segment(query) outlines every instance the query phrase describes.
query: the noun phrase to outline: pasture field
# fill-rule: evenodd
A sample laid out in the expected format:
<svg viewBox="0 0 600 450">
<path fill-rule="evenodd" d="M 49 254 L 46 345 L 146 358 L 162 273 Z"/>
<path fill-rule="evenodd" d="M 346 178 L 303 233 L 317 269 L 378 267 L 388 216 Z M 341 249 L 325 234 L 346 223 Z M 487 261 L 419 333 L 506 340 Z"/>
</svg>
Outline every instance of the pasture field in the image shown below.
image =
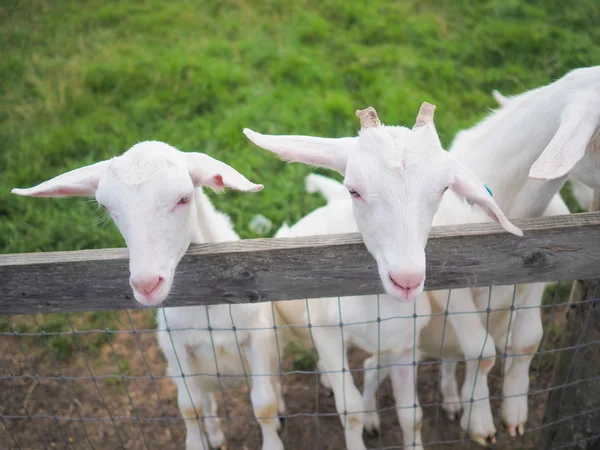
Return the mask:
<svg viewBox="0 0 600 450">
<path fill-rule="evenodd" d="M 496 105 L 490 93 L 495 87 L 508 96 L 548 83 L 574 68 L 600 64 L 600 3 L 595 0 L 495 0 L 485 1 L 451 0 L 351 1 L 281 0 L 129 1 L 107 0 L 4 0 L 0 8 L 0 253 L 72 250 L 124 246 L 119 233 L 92 201 L 77 199 L 24 199 L 9 194 L 12 187 L 28 187 L 66 171 L 119 154 L 140 140 L 161 140 L 187 151 L 201 151 L 226 162 L 266 189 L 256 194 L 209 194 L 219 208 L 228 214 L 242 238 L 259 237 L 247 227 L 254 214 L 261 213 L 274 222 L 271 235 L 285 219 L 290 224 L 325 202 L 322 198 L 304 193 L 303 182 L 310 167 L 287 164 L 251 144 L 241 132 L 245 126 L 261 132 L 339 137 L 355 134 L 359 126 L 354 110 L 374 105 L 384 123 L 412 125 L 421 102 L 436 103 L 436 125 L 446 148 L 457 131 L 473 125 Z M 123 416 L 163 414 L 156 406 L 156 390 L 150 382 L 131 382 L 118 375 L 164 374 L 164 363 L 151 332 L 138 335 L 90 332 L 78 340 L 67 334 L 72 330 L 109 330 L 152 329 L 156 326 L 151 311 L 0 318 L 0 375 L 47 375 L 59 369 L 76 379 L 92 372 L 106 375 L 99 387 L 110 409 Z M 0 408 L 3 414 L 26 414 L 25 409 L 54 415 L 99 417 L 107 414 L 93 385 L 87 382 L 38 382 L 28 377 L 1 381 Z M 144 448 L 143 426 L 152 438 L 151 448 L 182 448 L 184 426 L 176 419 L 171 428 L 151 421 L 138 428 L 133 418 L 113 429 L 104 422 L 89 423 L 91 438 L 117 445 L 120 429 L 128 448 Z M 291 374 L 288 384 L 288 406 L 294 411 L 313 411 L 318 397 L 320 412 L 334 413 L 333 398 L 315 391 L 314 375 L 307 381 Z M 458 424 L 451 425 L 426 409 L 425 439 L 459 440 Z M 61 449 L 60 429 L 73 438 L 75 448 L 85 447 L 81 428 L 75 423 L 47 421 L 48 443 Z M 317 430 L 313 416 L 289 419 L 289 442 L 315 442 Z M 232 440 L 230 448 L 257 448 L 259 436 L 255 421 L 234 422 L 234 435 L 249 437 L 245 442 Z M 421 401 L 437 402 L 437 366 L 425 367 L 420 379 Z M 17 419 L 8 425 L 26 448 L 38 448 L 33 424 Z M 321 437 L 337 449 L 343 432 L 336 416 L 321 418 Z M 157 384 L 168 417 L 178 415 L 173 384 L 165 379 Z M 384 418 L 387 445 L 396 445 L 399 431 L 392 409 Z M 548 357 L 542 363 L 533 388 L 547 386 L 553 361 Z M 251 416 L 243 388 L 230 394 L 240 415 Z M 532 424 L 540 426 L 545 395 L 533 400 Z M 313 363 L 308 355 L 291 353 L 286 366 Z M 566 184 L 562 192 L 572 211 L 579 211 Z M 9 335 L 40 332 L 40 327 L 50 334 L 44 338 Z M 388 383 L 382 394 L 383 407 L 392 405 Z M 496 374 L 491 391 L 498 395 L 500 374 Z M 363 357 L 355 352 L 350 360 L 357 367 Z M 550 346 L 561 332 L 551 328 Z M 568 286 L 562 285 L 560 299 L 568 295 Z M 80 403 L 69 402 L 70 390 Z M 0 444 L 6 439 L 0 426 Z"/>
</svg>

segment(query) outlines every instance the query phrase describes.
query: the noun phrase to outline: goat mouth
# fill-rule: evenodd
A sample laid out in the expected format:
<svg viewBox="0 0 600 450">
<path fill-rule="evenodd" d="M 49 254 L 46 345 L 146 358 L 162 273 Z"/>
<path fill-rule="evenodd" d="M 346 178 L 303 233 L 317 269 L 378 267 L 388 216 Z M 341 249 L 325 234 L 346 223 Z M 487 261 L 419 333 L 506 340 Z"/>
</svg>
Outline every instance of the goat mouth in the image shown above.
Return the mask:
<svg viewBox="0 0 600 450">
<path fill-rule="evenodd" d="M 139 292 L 134 289 L 134 295 L 139 305 L 143 307 L 156 307 L 162 304 L 166 299 L 168 295 L 160 295 L 159 293 L 145 294 Z"/>
<path fill-rule="evenodd" d="M 135 289 L 133 289 L 134 296 L 138 304 L 143 307 L 150 308 L 154 307 L 158 307 L 167 301 L 169 295 L 171 291 L 172 277 L 165 279 L 157 289 L 149 293 L 142 293 Z"/>
<path fill-rule="evenodd" d="M 175 273 L 175 268 L 169 268 L 161 272 L 160 278 L 161 280 L 158 284 L 155 289 L 150 292 L 141 292 L 130 283 L 136 302 L 142 307 L 147 308 L 159 307 L 164 303 L 168 301 L 168 298 L 171 293 L 173 285 Z"/>
<path fill-rule="evenodd" d="M 409 290 L 404 289 L 391 282 L 390 281 L 391 288 L 388 293 L 396 299 L 404 303 L 414 302 L 423 289 L 423 282 Z"/>
</svg>

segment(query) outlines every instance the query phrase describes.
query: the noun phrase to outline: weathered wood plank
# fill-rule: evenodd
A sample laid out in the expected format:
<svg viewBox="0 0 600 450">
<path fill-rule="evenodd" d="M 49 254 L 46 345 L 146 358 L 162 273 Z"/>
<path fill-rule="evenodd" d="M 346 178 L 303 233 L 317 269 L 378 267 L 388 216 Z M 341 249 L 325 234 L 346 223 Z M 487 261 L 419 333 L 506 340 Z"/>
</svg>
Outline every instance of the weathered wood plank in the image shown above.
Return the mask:
<svg viewBox="0 0 600 450">
<path fill-rule="evenodd" d="M 262 239 L 192 246 L 178 267 L 173 291 L 168 300 L 168 306 L 250 302 L 344 295 L 383 293 L 374 261 L 365 248 L 358 234 L 286 239 Z M 428 275 L 425 288 L 434 289 L 576 279 L 592 279 L 600 276 L 600 215 L 595 213 L 520 220 L 514 222 L 526 232 L 524 239 L 512 236 L 493 223 L 433 228 L 427 248 Z M 127 249 L 107 249 L 88 251 L 0 255 L 0 314 L 117 309 L 136 307 L 128 282 Z"/>
<path fill-rule="evenodd" d="M 540 436 L 537 449 L 563 448 L 567 447 L 585 450 L 600 449 L 600 385 L 598 365 L 600 360 L 600 345 L 588 345 L 600 341 L 600 303 L 597 299 L 600 292 L 600 276 L 595 280 L 577 280 L 573 285 L 569 303 L 566 325 L 560 344 L 560 348 L 570 349 L 559 353 L 554 368 L 551 387 L 566 386 L 562 389 L 554 389 L 549 393 L 544 420 L 544 428 Z M 600 211 L 600 191 L 595 191 L 590 211 Z M 594 300 L 583 304 L 582 300 Z M 578 380 L 586 380 L 579 383 L 572 383 Z"/>
</svg>

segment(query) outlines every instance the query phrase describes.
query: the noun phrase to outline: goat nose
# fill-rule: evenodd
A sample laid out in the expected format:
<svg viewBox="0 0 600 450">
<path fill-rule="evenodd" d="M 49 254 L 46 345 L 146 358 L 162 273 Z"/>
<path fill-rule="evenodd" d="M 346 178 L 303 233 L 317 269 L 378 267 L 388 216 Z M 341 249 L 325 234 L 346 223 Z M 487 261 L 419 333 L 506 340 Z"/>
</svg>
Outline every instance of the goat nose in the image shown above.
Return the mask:
<svg viewBox="0 0 600 450">
<path fill-rule="evenodd" d="M 130 280 L 131 286 L 139 292 L 145 295 L 149 295 L 156 291 L 165 279 L 161 276 L 155 275 L 157 276 L 146 276 L 132 277 Z"/>
<path fill-rule="evenodd" d="M 415 289 L 419 287 L 424 280 L 425 274 L 421 272 L 416 272 L 412 273 L 408 272 L 400 273 L 394 273 L 390 272 L 389 277 L 393 284 L 405 291 L 410 291 Z"/>
</svg>

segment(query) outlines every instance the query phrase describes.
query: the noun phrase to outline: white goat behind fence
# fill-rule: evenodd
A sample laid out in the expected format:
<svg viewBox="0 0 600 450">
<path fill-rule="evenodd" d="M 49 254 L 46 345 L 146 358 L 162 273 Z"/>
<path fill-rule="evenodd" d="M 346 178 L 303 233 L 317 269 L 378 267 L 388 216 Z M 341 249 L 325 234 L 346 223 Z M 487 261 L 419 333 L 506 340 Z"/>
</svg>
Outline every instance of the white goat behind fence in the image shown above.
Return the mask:
<svg viewBox="0 0 600 450">
<path fill-rule="evenodd" d="M 219 191 L 225 187 L 248 192 L 257 192 L 263 186 L 252 183 L 230 166 L 201 153 L 184 153 L 164 143 L 150 141 L 137 144 L 121 156 L 68 172 L 30 189 L 16 189 L 12 192 L 19 195 L 46 197 L 95 196 L 101 206 L 106 208 L 126 241 L 130 256 L 130 283 L 137 301 L 144 306 L 158 306 L 167 296 L 172 286 L 176 266 L 190 244 L 239 240 L 228 217 L 216 210 L 201 188 L 206 187 Z M 179 408 L 186 421 L 186 446 L 188 450 L 222 446 L 225 440 L 217 414 L 214 393 L 221 391 L 233 382 L 251 382 L 251 402 L 263 435 L 263 449 L 270 450 L 282 449 L 283 445 L 277 433 L 280 425 L 277 415 L 285 413 L 280 380 L 274 375 L 280 373 L 279 348 L 286 348 L 285 329 L 275 332 L 276 314 L 270 303 L 257 304 L 202 306 L 160 309 L 158 313 L 159 330 L 158 341 L 168 363 L 167 373 L 171 375 L 177 387 Z M 208 436 L 208 443 L 200 425 L 202 417 Z"/>
<path fill-rule="evenodd" d="M 593 195 L 593 189 L 576 179 L 570 178 L 573 194 L 577 202 L 582 209 L 587 210 L 590 205 L 592 201 Z M 499 105 L 503 106 L 507 104 L 511 99 L 510 97 L 506 97 L 497 90 L 493 90 L 492 95 Z M 552 215 L 550 214 L 543 214 L 546 215 Z"/>
<path fill-rule="evenodd" d="M 419 359 L 418 340 L 421 330 L 429 320 L 430 307 L 427 301 L 414 301 L 422 291 L 425 277 L 425 248 L 432 218 L 446 190 L 450 189 L 479 206 L 512 233 L 521 234 L 520 230 L 508 221 L 482 183 L 442 148 L 433 123 L 434 106 L 424 103 L 420 109 L 414 129 L 382 126 L 373 107 L 356 113 L 361 119 L 361 130 L 358 138 L 331 139 L 287 136 L 265 136 L 245 129 L 246 135 L 258 145 L 276 153 L 291 161 L 298 161 L 332 168 L 343 174 L 349 195 L 342 195 L 334 181 L 315 176 L 307 178 L 307 188 L 321 190 L 329 201 L 327 205 L 313 212 L 294 225 L 280 230 L 277 237 L 360 231 L 367 247 L 376 260 L 387 295 L 358 296 L 277 303 L 276 307 L 287 323 L 293 323 L 305 342 L 311 338 L 319 354 L 319 367 L 324 373 L 322 380 L 333 389 L 337 411 L 344 427 L 347 449 L 366 449 L 362 437 L 363 425 L 369 430 L 379 429 L 379 420 L 374 403 L 365 404 L 349 372 L 347 346 L 356 345 L 373 356 L 364 369 L 376 375 L 378 364 L 390 368 L 398 417 L 406 446 L 422 449 L 420 432 L 422 415 L 416 391 L 416 363 Z M 310 337 L 305 329 L 310 324 Z"/>
<path fill-rule="evenodd" d="M 490 186 L 499 205 L 511 217 L 537 217 L 547 210 L 552 199 L 555 205 L 549 210 L 554 213 L 566 212 L 566 207 L 557 200 L 558 191 L 568 175 L 596 189 L 600 184 L 600 149 L 598 121 L 600 116 L 600 67 L 577 69 L 550 85 L 513 97 L 504 106 L 472 128 L 457 135 L 450 149 L 453 154 Z M 422 342 L 425 353 L 452 357 L 483 358 L 482 363 L 467 363 L 467 374 L 462 393 L 462 403 L 471 409 L 463 414 L 461 424 L 479 442 L 494 440 L 495 429 L 489 404 L 486 378 L 493 361 L 493 344 L 504 354 L 520 355 L 506 360 L 502 410 L 502 419 L 511 435 L 522 434 L 527 417 L 527 399 L 530 363 L 543 335 L 540 311 L 544 283 L 519 286 L 514 292 L 512 287 L 495 288 L 491 296 L 488 288 L 471 289 L 472 300 L 468 300 L 465 290 L 455 290 L 449 303 L 448 292 L 431 293 L 439 310 L 448 309 L 452 312 L 482 312 L 479 324 L 473 314 L 448 316 L 448 320 L 452 327 L 445 337 L 433 331 L 443 329 L 443 318 L 431 320 Z M 456 413 L 459 406 L 456 402 L 456 381 L 451 368 L 442 368 L 442 392 L 450 414 Z M 438 225 L 480 221 L 473 216 L 463 216 L 456 207 L 443 202 L 434 223 Z M 489 315 L 485 312 L 488 308 L 506 311 Z M 460 345 L 453 343 L 452 330 L 456 333 Z M 533 180 L 527 176 L 548 179 L 544 181 Z M 511 305 L 517 308 L 513 315 L 510 311 Z M 482 220 L 487 220 L 480 214 L 474 213 Z"/>
<path fill-rule="evenodd" d="M 567 175 L 596 189 L 600 186 L 600 134 L 598 124 L 600 113 L 600 67 L 575 70 L 555 83 L 512 98 L 506 105 L 474 127 L 457 135 L 449 152 L 490 186 L 501 209 L 511 217 L 531 217 L 569 211 L 557 194 Z M 545 283 L 522 285 L 514 291 L 512 287 L 496 288 L 492 295 L 488 288 L 454 290 L 451 302 L 448 291 L 427 293 L 435 313 L 450 312 L 450 316 L 438 315 L 429 324 L 423 334 L 422 346 L 426 355 L 435 358 L 467 359 L 466 379 L 459 400 L 454 361 L 441 363 L 443 406 L 450 418 L 455 417 L 463 404 L 466 410 L 461 419 L 461 425 L 479 444 L 494 443 L 496 431 L 490 407 L 487 377 L 495 361 L 496 345 L 504 355 L 517 355 L 507 359 L 503 391 L 502 418 L 511 436 L 523 433 L 527 415 L 528 376 L 530 363 L 542 337 L 540 306 Z M 413 290 L 408 277 L 399 284 L 384 270 L 385 252 L 378 253 L 377 244 L 420 240 L 404 227 L 396 227 L 400 236 L 381 232 L 382 228 L 406 222 L 373 212 L 364 205 L 374 198 L 363 192 L 365 171 L 360 157 L 361 141 L 348 138 L 336 140 L 298 136 L 266 136 L 245 129 L 246 135 L 258 145 L 279 155 L 290 162 L 297 161 L 332 168 L 346 175 L 345 184 L 353 198 L 354 216 L 368 248 L 377 260 L 382 280 L 387 292 L 393 295 L 395 287 L 400 289 L 403 298 L 412 299 L 422 291 L 422 283 Z M 466 207 L 455 195 L 444 196 L 433 224 L 444 225 L 486 221 L 485 215 Z M 394 183 L 383 177 L 377 177 L 376 202 L 384 203 L 389 211 L 399 211 L 403 203 L 405 215 L 416 209 L 416 205 L 431 204 L 423 197 L 399 194 L 390 188 Z M 343 203 L 333 202 L 329 213 L 329 204 L 319 210 L 323 221 L 339 222 L 338 217 L 348 217 L 343 212 Z M 365 383 L 365 404 L 372 410 L 378 375 L 372 370 Z M 415 261 L 416 247 L 394 245 L 389 251 L 398 257 Z M 438 189 L 439 182 L 424 178 L 420 182 L 430 185 L 431 192 Z M 379 421 L 366 417 L 366 428 L 377 428 Z M 398 146 L 390 152 L 398 161 L 404 147 Z M 434 174 L 437 167 L 434 158 L 430 163 Z M 373 357 L 364 366 L 375 367 Z M 369 229 L 367 215 L 376 225 Z M 544 183 L 528 177 L 548 179 Z M 378 119 L 372 119 L 371 126 L 378 125 Z M 385 146 L 382 140 L 373 146 Z M 352 163 L 362 167 L 353 169 Z M 354 170 L 363 176 L 356 176 Z"/>
</svg>

